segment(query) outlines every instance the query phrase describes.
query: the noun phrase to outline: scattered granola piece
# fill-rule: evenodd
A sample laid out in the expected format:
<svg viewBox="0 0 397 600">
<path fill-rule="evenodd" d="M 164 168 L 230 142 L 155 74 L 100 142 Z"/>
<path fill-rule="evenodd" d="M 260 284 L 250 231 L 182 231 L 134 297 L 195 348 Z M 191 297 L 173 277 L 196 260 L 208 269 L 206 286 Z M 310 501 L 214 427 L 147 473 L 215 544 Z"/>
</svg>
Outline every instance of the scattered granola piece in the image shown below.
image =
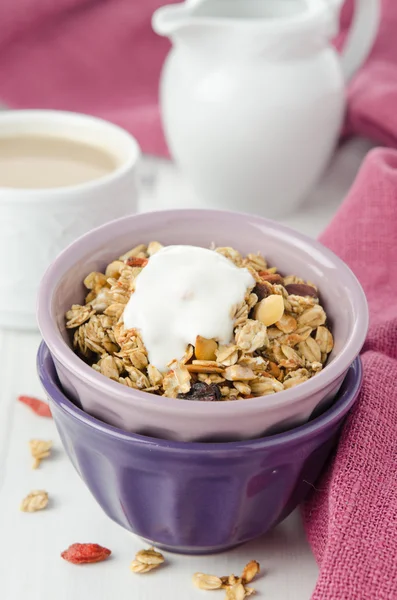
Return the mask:
<svg viewBox="0 0 397 600">
<path fill-rule="evenodd" d="M 204 574 L 205 573 L 196 572 L 193 576 L 192 580 L 194 585 L 198 588 L 204 590 L 214 590 L 222 588 L 222 579 L 214 575 Z"/>
<path fill-rule="evenodd" d="M 243 584 L 250 583 L 260 571 L 260 566 L 258 562 L 254 560 L 251 560 L 245 567 L 241 576 Z"/>
<path fill-rule="evenodd" d="M 24 512 L 35 512 L 46 508 L 49 500 L 47 491 L 41 490 L 34 490 L 27 495 L 21 503 L 20 510 Z"/>
<path fill-rule="evenodd" d="M 39 416 L 53 418 L 48 404 L 34 397 L 20 395 L 18 398 L 18 401 L 28 406 Z"/>
<path fill-rule="evenodd" d="M 236 578 L 235 574 L 232 574 L 228 576 L 222 576 L 221 578 L 222 584 L 222 588 L 224 589 L 228 589 L 226 588 L 231 587 L 238 583 L 241 583 L 241 578 Z"/>
<path fill-rule="evenodd" d="M 34 439 L 29 442 L 30 451 L 33 458 L 34 459 L 32 467 L 34 469 L 38 468 L 42 460 L 50 456 L 52 445 L 52 441 L 48 441 L 36 439 Z"/>
<path fill-rule="evenodd" d="M 256 593 L 256 590 L 253 588 L 248 586 L 244 586 L 245 589 L 245 593 L 246 597 L 250 596 Z"/>
<path fill-rule="evenodd" d="M 238 583 L 226 589 L 226 597 L 225 595 L 226 600 L 244 600 L 246 593 L 244 586 L 242 583 Z"/>
<path fill-rule="evenodd" d="M 101 562 L 107 559 L 111 555 L 111 550 L 108 549 L 97 544 L 89 543 L 75 543 L 67 547 L 69 548 L 61 553 L 61 557 L 68 562 L 75 564 L 84 564 Z"/>
<path fill-rule="evenodd" d="M 164 555 L 157 551 L 152 547 L 148 548 L 150 549 L 138 551 L 136 555 L 130 566 L 131 571 L 138 573 L 146 573 L 160 566 L 165 560 Z"/>
</svg>

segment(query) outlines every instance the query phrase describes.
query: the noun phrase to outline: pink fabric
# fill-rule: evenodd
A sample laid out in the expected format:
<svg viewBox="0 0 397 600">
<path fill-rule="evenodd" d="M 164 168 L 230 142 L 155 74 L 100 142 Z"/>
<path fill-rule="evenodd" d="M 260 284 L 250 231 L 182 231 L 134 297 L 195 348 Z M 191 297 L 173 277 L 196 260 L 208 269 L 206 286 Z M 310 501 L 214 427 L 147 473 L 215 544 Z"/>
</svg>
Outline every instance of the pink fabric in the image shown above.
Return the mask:
<svg viewBox="0 0 397 600">
<path fill-rule="evenodd" d="M 161 128 L 157 99 L 160 70 L 169 46 L 168 41 L 154 34 L 151 29 L 150 18 L 155 9 L 165 3 L 161 0 L 0 0 L 0 102 L 15 108 L 46 108 L 65 109 L 97 115 L 119 124 L 133 133 L 145 152 L 166 156 L 167 150 Z"/>
<path fill-rule="evenodd" d="M 304 519 L 308 538 L 320 566 L 320 574 L 312 600 L 397 600 L 397 248 L 397 154 L 396 150 L 376 149 L 369 154 L 346 200 L 322 238 L 323 243 L 336 252 L 352 268 L 364 287 L 370 305 L 370 330 L 362 355 L 364 367 L 364 384 L 359 401 L 345 425 L 335 458 L 322 478 L 316 485 L 316 490 L 303 509 Z"/>
<path fill-rule="evenodd" d="M 169 47 L 168 42 L 151 32 L 150 17 L 155 9 L 169 0 L 0 0 L 0 101 L 17 108 L 30 107 L 68 109 L 98 115 L 122 125 L 135 135 L 145 152 L 161 155 L 167 155 L 166 144 L 162 133 L 157 100 L 158 81 L 162 63 Z M 348 93 L 349 104 L 347 126 L 347 133 L 358 133 L 390 146 L 397 145 L 397 0 L 382 0 L 384 14 L 378 39 L 368 63 L 353 80 Z M 348 0 L 342 19 L 343 30 L 348 26 L 353 0 Z"/>
</svg>

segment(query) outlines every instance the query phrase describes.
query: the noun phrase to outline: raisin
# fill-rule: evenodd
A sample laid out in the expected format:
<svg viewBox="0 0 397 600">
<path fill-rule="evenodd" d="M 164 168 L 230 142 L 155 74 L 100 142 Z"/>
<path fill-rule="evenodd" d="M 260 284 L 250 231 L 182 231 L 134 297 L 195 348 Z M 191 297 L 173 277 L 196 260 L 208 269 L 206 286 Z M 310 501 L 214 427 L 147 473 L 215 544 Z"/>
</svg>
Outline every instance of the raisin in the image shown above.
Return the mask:
<svg viewBox="0 0 397 600">
<path fill-rule="evenodd" d="M 193 383 L 189 392 L 185 394 L 178 394 L 178 398 L 190 400 L 207 401 L 217 401 L 221 399 L 221 394 L 219 388 L 216 384 L 211 384 L 209 385 L 203 382 L 196 382 Z"/>
<path fill-rule="evenodd" d="M 28 396 L 19 396 L 17 400 L 28 406 L 38 415 L 44 417 L 52 417 L 50 409 L 47 403 L 40 400 L 36 398 Z"/>
<path fill-rule="evenodd" d="M 109 557 L 111 553 L 110 550 L 97 544 L 89 543 L 73 543 L 68 549 L 61 553 L 62 558 L 74 564 L 80 564 L 101 562 Z"/>
<path fill-rule="evenodd" d="M 269 295 L 270 293 L 268 286 L 266 284 L 258 283 L 254 286 L 253 293 L 257 294 L 258 300 L 258 302 Z"/>
<path fill-rule="evenodd" d="M 289 284 L 285 286 L 285 288 L 289 295 L 308 296 L 318 298 L 317 290 L 313 287 L 307 284 Z"/>
</svg>

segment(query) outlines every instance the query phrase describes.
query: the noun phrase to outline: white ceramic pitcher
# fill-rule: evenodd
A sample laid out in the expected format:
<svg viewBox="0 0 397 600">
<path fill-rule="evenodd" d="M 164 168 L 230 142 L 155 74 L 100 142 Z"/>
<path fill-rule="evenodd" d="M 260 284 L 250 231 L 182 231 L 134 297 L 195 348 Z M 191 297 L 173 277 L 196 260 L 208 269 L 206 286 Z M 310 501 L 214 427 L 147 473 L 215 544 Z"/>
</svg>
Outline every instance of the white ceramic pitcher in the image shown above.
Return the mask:
<svg viewBox="0 0 397 600">
<path fill-rule="evenodd" d="M 354 20 L 341 57 L 333 48 L 330 41 L 338 33 L 340 8 L 344 0 L 191 0 L 184 3 L 165 6 L 154 12 L 152 26 L 157 33 L 171 38 L 173 46 L 164 66 L 160 88 L 162 119 L 171 154 L 193 184 L 200 206 L 241 210 L 272 217 L 288 213 L 305 196 L 321 174 L 335 146 L 343 120 L 345 97 L 345 84 L 367 57 L 377 32 L 380 12 L 378 0 L 356 0 Z"/>
</svg>

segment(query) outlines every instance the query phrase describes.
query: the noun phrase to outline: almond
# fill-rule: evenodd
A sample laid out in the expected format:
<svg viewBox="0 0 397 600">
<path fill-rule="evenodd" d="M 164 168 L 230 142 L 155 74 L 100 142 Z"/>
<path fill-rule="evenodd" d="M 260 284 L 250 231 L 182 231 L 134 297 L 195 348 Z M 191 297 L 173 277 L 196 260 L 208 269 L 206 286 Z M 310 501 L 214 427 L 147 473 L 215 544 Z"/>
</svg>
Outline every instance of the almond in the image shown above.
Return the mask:
<svg viewBox="0 0 397 600">
<path fill-rule="evenodd" d="M 317 298 L 318 296 L 317 291 L 314 287 L 307 284 L 293 283 L 294 284 L 289 284 L 285 286 L 285 288 L 289 295 L 308 296 Z"/>
<path fill-rule="evenodd" d="M 216 359 L 216 353 L 218 346 L 217 342 L 212 339 L 208 339 L 201 336 L 196 336 L 195 351 L 196 358 L 200 360 L 215 361 Z"/>
<path fill-rule="evenodd" d="M 255 306 L 254 311 L 254 317 L 265 325 L 270 326 L 281 320 L 284 313 L 284 304 L 283 297 L 277 294 L 273 294 L 263 299 Z"/>
</svg>

